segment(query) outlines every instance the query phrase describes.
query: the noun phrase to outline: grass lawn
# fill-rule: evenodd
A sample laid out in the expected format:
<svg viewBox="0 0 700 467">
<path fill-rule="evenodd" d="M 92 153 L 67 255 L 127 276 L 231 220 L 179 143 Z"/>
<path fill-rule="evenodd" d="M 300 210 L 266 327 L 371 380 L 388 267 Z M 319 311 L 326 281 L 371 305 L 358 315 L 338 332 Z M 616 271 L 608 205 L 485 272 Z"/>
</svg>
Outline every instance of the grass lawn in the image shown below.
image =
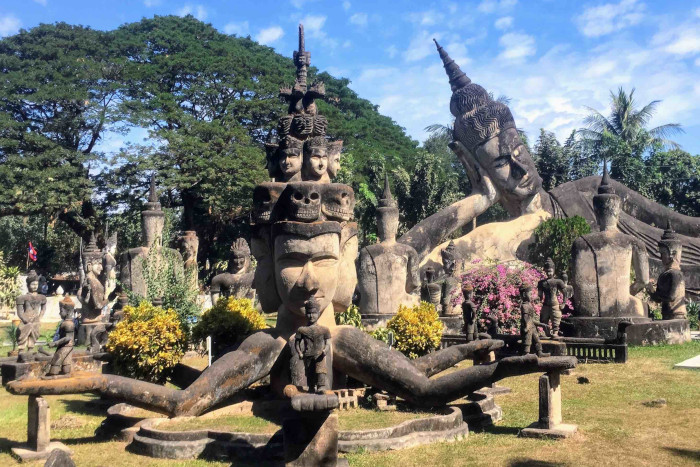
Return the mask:
<svg viewBox="0 0 700 467">
<path fill-rule="evenodd" d="M 680 346 L 630 349 L 630 360 L 626 365 L 606 364 L 579 365 L 574 375 L 562 378 L 564 422 L 579 424 L 580 435 L 560 442 L 517 438 L 517 431 L 537 419 L 537 374 L 503 380 L 500 384 L 512 388 L 512 394 L 496 397 L 504 412 L 503 420 L 484 433 L 470 433 L 467 439 L 454 443 L 443 443 L 386 453 L 354 453 L 347 456 L 351 466 L 462 466 L 466 465 L 503 466 L 551 466 L 560 465 L 583 466 L 679 466 L 700 464 L 700 372 L 672 369 L 673 364 L 700 353 L 700 342 Z M 91 436 L 103 418 L 103 414 L 89 409 L 84 403 L 94 398 L 89 395 L 47 396 L 51 407 L 52 439 L 61 440 L 73 450 L 75 463 L 80 466 L 222 466 L 231 464 L 200 460 L 188 461 L 157 460 L 124 451 L 125 443 L 97 441 Z M 26 398 L 0 392 L 0 465 L 16 465 L 8 453 L 11 446 L 26 439 Z M 345 429 L 374 426 L 383 418 L 397 414 L 370 412 L 356 420 L 348 413 Z M 668 405 L 658 408 L 646 407 L 641 402 L 665 397 Z M 577 384 L 579 375 L 590 379 L 590 384 Z"/>
</svg>

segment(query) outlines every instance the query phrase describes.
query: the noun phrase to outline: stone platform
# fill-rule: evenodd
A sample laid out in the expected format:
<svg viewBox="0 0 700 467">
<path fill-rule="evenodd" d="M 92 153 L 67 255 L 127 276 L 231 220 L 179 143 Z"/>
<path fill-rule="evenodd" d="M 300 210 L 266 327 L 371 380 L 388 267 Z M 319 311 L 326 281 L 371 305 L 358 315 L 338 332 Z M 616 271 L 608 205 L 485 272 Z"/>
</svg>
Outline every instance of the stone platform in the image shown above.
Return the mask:
<svg viewBox="0 0 700 467">
<path fill-rule="evenodd" d="M 626 327 L 627 339 L 627 344 L 635 345 L 679 344 L 690 341 L 690 330 L 688 320 L 667 320 L 653 321 L 649 318 L 643 317 L 569 317 L 563 323 L 562 328 L 567 336 L 586 338 L 601 338 L 611 341 L 617 340 L 617 331 L 619 323 L 625 321 L 631 321 L 632 325 Z"/>
<path fill-rule="evenodd" d="M 25 363 L 19 363 L 17 357 L 11 357 L 0 359 L 0 370 L 2 377 L 2 385 L 4 386 L 10 382 L 15 380 L 29 378 L 39 378 L 48 371 L 48 367 L 52 358 L 50 355 L 37 354 L 33 360 Z M 94 354 L 90 354 L 83 350 L 74 350 L 72 354 L 73 368 L 74 373 L 94 372 L 101 373 L 105 362 L 99 359 L 105 355 L 104 353 Z"/>
</svg>

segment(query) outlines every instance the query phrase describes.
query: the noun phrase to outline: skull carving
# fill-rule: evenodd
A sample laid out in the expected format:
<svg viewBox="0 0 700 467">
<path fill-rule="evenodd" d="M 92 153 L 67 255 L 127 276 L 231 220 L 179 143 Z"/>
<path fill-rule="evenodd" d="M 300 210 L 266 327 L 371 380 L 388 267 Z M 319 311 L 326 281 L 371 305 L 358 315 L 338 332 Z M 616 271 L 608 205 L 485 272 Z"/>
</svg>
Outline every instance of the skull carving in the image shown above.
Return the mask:
<svg viewBox="0 0 700 467">
<path fill-rule="evenodd" d="M 334 183 L 325 186 L 321 210 L 327 220 L 331 220 L 340 222 L 352 220 L 355 201 L 354 192 L 351 187 L 347 185 Z"/>
<path fill-rule="evenodd" d="M 278 219 L 305 222 L 312 222 L 318 220 L 320 216 L 321 206 L 321 193 L 322 185 L 312 182 L 293 182 L 288 184 L 281 196 L 282 202 L 278 208 Z"/>
<path fill-rule="evenodd" d="M 291 131 L 296 135 L 304 136 L 312 134 L 313 126 L 313 117 L 310 115 L 295 115 L 292 122 L 291 127 Z"/>
<path fill-rule="evenodd" d="M 265 182 L 258 185 L 254 188 L 253 195 L 252 224 L 266 224 L 270 222 L 272 211 L 286 185 L 285 183 L 271 182 Z"/>
</svg>

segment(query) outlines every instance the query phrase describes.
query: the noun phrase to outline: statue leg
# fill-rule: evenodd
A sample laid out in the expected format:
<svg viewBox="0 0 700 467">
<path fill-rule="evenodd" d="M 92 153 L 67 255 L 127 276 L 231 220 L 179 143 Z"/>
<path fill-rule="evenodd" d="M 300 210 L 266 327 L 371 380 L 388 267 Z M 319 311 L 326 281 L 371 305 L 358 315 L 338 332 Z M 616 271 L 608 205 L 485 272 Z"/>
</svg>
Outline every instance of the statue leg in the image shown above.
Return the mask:
<svg viewBox="0 0 700 467">
<path fill-rule="evenodd" d="M 69 375 L 71 373 L 72 369 L 72 357 L 73 347 L 69 347 L 63 360 L 61 367 L 61 373 L 65 375 Z"/>
<path fill-rule="evenodd" d="M 559 335 L 559 331 L 562 315 L 561 307 L 555 306 L 552 311 L 551 318 L 552 323 L 551 334 L 554 338 Z"/>
<path fill-rule="evenodd" d="M 127 402 L 133 405 L 175 416 L 186 415 L 197 415 L 228 398 L 268 374 L 286 345 L 286 340 L 277 336 L 275 330 L 264 330 L 256 333 L 248 337 L 237 350 L 226 354 L 217 360 L 208 368 L 186 389 L 178 390 L 155 384 L 115 375 L 98 375 L 83 377 L 75 377 L 62 380 L 60 384 L 37 380 L 13 381 L 7 385 L 8 391 L 14 394 L 25 395 L 43 395 L 85 393 L 96 393 Z"/>
<path fill-rule="evenodd" d="M 17 331 L 18 349 L 19 350 L 25 349 L 30 332 L 30 326 L 27 324 L 23 325 L 20 325 Z"/>
<path fill-rule="evenodd" d="M 333 330 L 334 367 L 343 372 L 365 383 L 385 390 L 414 404 L 424 406 L 434 406 L 443 405 L 506 377 L 532 373 L 540 373 L 576 367 L 576 357 L 553 357 L 539 360 L 535 355 L 506 358 L 492 363 L 469 367 L 430 380 L 425 371 L 416 367 L 413 362 L 399 352 L 372 338 L 365 333 L 354 328 L 343 327 Z M 454 358 L 454 354 L 446 354 L 446 359 Z M 438 356 L 436 361 L 442 360 Z"/>
<path fill-rule="evenodd" d="M 551 318 L 553 313 L 552 307 L 546 304 L 541 307 L 540 315 L 540 319 L 539 321 L 543 324 L 549 324 Z M 550 331 L 546 327 L 544 331 L 546 336 L 550 336 Z M 539 334 L 539 330 L 537 328 L 535 332 Z"/>
</svg>

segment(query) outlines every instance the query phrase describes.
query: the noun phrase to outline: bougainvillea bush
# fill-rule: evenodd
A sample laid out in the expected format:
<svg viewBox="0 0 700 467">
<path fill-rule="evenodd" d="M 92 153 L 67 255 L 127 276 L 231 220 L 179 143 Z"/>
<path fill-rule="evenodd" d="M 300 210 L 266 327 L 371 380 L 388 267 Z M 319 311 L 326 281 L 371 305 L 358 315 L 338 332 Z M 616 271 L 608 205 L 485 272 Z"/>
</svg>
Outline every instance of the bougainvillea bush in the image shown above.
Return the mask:
<svg viewBox="0 0 700 467">
<path fill-rule="evenodd" d="M 521 284 L 529 284 L 533 289 L 532 297 L 534 307 L 538 316 L 542 305 L 535 300 L 538 281 L 545 277 L 544 273 L 538 268 L 526 262 L 516 261 L 498 264 L 488 261 L 474 260 L 471 268 L 461 276 L 461 284 L 470 284 L 474 289 L 474 301 L 478 308 L 479 323 L 481 328 L 485 328 L 485 317 L 489 316 L 497 320 L 500 333 L 509 334 L 519 334 L 520 315 L 519 306 L 519 288 Z M 462 295 L 458 294 L 452 298 L 454 306 L 460 306 L 463 300 Z"/>
<path fill-rule="evenodd" d="M 422 356 L 439 347 L 444 328 L 434 305 L 424 302 L 410 308 L 400 304 L 397 314 L 387 323 L 387 329 L 393 332 L 395 337 L 395 348 L 412 359 Z"/>
<path fill-rule="evenodd" d="M 171 370 L 183 357 L 186 346 L 186 337 L 177 314 L 173 309 L 165 309 L 157 307 L 146 301 L 142 301 L 137 307 L 129 306 L 124 307 L 124 320 L 119 323 L 109 335 L 106 347 L 113 357 L 112 363 L 116 372 L 121 375 L 159 383 L 163 383 Z"/>
</svg>

